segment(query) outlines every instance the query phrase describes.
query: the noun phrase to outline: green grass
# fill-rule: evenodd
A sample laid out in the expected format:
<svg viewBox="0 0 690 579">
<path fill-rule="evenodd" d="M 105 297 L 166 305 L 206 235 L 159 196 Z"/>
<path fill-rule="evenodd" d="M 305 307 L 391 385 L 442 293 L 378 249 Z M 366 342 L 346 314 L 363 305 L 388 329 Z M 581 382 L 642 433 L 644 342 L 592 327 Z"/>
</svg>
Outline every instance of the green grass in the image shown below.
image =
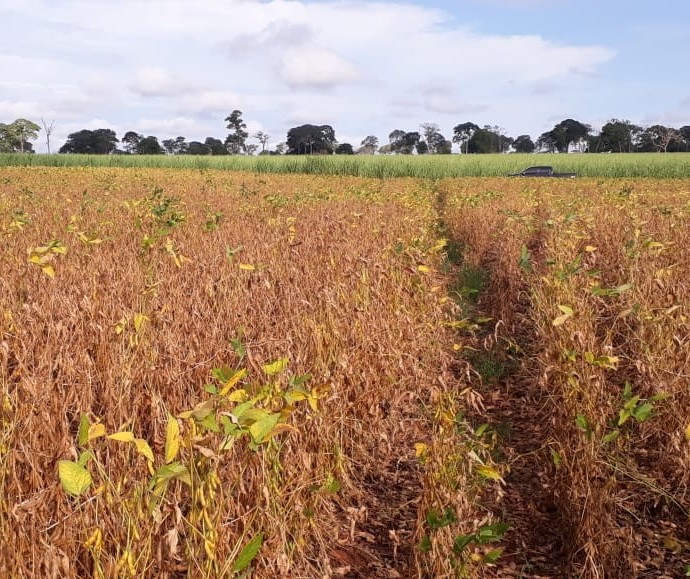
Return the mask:
<svg viewBox="0 0 690 579">
<path fill-rule="evenodd" d="M 677 178 L 690 178 L 690 153 L 651 154 L 546 154 L 399 156 L 281 156 L 277 157 L 211 156 L 63 155 L 36 155 L 0 154 L 0 166 L 89 166 L 155 168 L 214 169 L 263 173 L 290 173 L 357 176 L 381 178 L 394 177 L 415 177 L 435 179 L 449 177 L 475 176 L 480 177 L 504 176 L 534 165 L 551 165 L 559 172 L 574 172 L 583 177 L 618 178 L 624 177 Z"/>
</svg>

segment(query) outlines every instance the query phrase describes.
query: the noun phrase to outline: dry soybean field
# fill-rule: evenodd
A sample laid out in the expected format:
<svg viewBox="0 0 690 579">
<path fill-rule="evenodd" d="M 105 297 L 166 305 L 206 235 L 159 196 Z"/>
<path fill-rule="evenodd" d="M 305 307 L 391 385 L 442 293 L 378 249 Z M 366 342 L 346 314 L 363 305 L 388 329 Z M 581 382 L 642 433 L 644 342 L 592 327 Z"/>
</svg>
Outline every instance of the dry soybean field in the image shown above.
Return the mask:
<svg viewBox="0 0 690 579">
<path fill-rule="evenodd" d="M 4 577 L 440 578 L 445 577 L 681 577 L 690 574 L 690 180 L 641 178 L 511 179 L 501 177 L 389 178 L 234 172 L 205 168 L 33 167 L 0 167 L 0 574 Z"/>
</svg>

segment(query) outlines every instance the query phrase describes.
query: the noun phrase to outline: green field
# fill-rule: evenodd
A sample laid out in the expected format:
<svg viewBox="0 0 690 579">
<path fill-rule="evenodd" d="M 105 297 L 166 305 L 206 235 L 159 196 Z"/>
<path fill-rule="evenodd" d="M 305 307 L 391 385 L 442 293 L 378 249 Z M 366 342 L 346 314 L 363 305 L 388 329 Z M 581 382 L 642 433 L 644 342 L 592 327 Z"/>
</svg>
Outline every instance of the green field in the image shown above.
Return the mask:
<svg viewBox="0 0 690 579">
<path fill-rule="evenodd" d="M 533 165 L 552 165 L 558 172 L 574 172 L 583 177 L 631 178 L 636 177 L 669 178 L 690 178 L 690 153 L 659 154 L 655 153 L 639 154 L 546 154 L 395 156 L 202 156 L 76 155 L 34 155 L 0 154 L 0 166 L 41 166 L 64 167 L 72 166 L 207 169 L 239 170 L 263 173 L 295 173 L 383 178 L 392 177 L 411 177 L 434 178 L 478 176 L 483 177 L 508 175 Z"/>
</svg>

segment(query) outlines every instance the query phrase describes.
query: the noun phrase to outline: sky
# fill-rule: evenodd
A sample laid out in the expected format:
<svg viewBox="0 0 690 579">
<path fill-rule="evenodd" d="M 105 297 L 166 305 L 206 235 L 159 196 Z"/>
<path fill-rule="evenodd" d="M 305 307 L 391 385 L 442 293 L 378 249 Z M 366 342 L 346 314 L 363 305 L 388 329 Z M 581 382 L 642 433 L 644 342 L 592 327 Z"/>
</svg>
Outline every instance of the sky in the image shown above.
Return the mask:
<svg viewBox="0 0 690 579">
<path fill-rule="evenodd" d="M 111 128 L 121 137 L 129 130 L 161 139 L 185 136 L 188 141 L 227 136 L 225 117 L 239 108 L 251 134 L 261 130 L 270 135 L 269 148 L 285 140 L 289 128 L 305 123 L 333 125 L 339 142 L 351 142 L 356 148 L 366 135 L 375 135 L 385 145 L 392 130 L 418 131 L 421 123 L 436 123 L 448 139 L 454 126 L 467 121 L 501 127 L 509 137 L 528 133 L 534 139 L 565 118 L 573 118 L 599 129 L 610 118 L 626 119 L 645 126 L 658 123 L 676 127 L 690 124 L 690 3 L 685 0 L 335 0 L 0 0 L 0 122 L 10 123 L 17 117 L 54 124 L 50 143 L 55 151 L 71 132 L 83 129 Z M 43 130 L 34 146 L 39 153 L 46 150 Z"/>
</svg>

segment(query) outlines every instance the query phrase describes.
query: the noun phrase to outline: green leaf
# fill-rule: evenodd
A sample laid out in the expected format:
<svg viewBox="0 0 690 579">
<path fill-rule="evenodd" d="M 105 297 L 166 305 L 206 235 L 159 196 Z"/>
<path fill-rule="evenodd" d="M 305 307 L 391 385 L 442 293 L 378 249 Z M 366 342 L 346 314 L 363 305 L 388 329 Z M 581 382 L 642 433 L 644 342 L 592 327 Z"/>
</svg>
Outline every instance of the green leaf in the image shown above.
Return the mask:
<svg viewBox="0 0 690 579">
<path fill-rule="evenodd" d="M 640 399 L 640 396 L 635 396 L 629 399 L 628 399 L 624 405 L 624 409 L 631 411 L 633 411 L 637 405 Z"/>
<path fill-rule="evenodd" d="M 307 374 L 296 376 L 291 377 L 289 383 L 291 387 L 296 388 L 301 386 L 312 378 L 311 374 L 307 373 Z"/>
<path fill-rule="evenodd" d="M 266 409 L 253 407 L 251 403 L 246 403 L 244 404 L 238 405 L 233 413 L 240 421 L 244 425 L 249 425 L 255 422 L 261 421 L 267 418 L 270 414 Z M 247 404 L 251 407 L 244 409 L 240 414 L 240 408 Z"/>
<path fill-rule="evenodd" d="M 650 403 L 645 403 L 636 408 L 633 412 L 633 415 L 638 422 L 643 422 L 648 419 L 651 415 L 653 411 L 653 405 Z"/>
<path fill-rule="evenodd" d="M 288 357 L 283 357 L 271 363 L 264 365 L 262 365 L 262 369 L 267 376 L 272 376 L 281 372 L 287 367 L 288 363 Z"/>
<path fill-rule="evenodd" d="M 324 490 L 329 493 L 334 494 L 338 493 L 342 487 L 341 483 L 334 477 L 330 477 L 326 484 L 324 486 Z"/>
<path fill-rule="evenodd" d="M 616 429 L 609 433 L 604 436 L 602 440 L 606 444 L 613 442 L 620 436 L 620 430 Z"/>
<path fill-rule="evenodd" d="M 436 509 L 431 509 L 426 516 L 426 521 L 430 528 L 435 529 L 439 529 L 448 526 L 456 521 L 456 517 L 454 511 L 448 507 L 441 516 Z"/>
<path fill-rule="evenodd" d="M 168 482 L 172 480 L 179 480 L 189 486 L 192 484 L 190 473 L 187 467 L 178 462 L 175 462 L 161 467 L 156 471 L 151 479 L 149 486 L 149 490 L 162 482 Z"/>
<path fill-rule="evenodd" d="M 478 427 L 475 431 L 474 433 L 476 437 L 481 437 L 484 433 L 489 427 L 489 423 L 484 423 Z"/>
<path fill-rule="evenodd" d="M 203 427 L 209 431 L 217 433 L 221 431 L 217 423 L 216 416 L 214 413 L 209 413 L 204 419 L 199 421 L 198 424 Z"/>
<path fill-rule="evenodd" d="M 432 547 L 431 538 L 427 535 L 425 535 L 421 538 L 418 549 L 419 547 L 420 552 L 425 553 L 427 553 L 431 551 Z"/>
<path fill-rule="evenodd" d="M 586 417 L 580 414 L 576 417 L 575 421 L 576 425 L 588 435 L 590 435 L 592 431 L 588 421 Z"/>
<path fill-rule="evenodd" d="M 233 422 L 229 416 L 225 415 L 221 415 L 220 422 L 223 428 L 224 435 L 230 435 L 236 432 L 239 427 L 237 423 Z"/>
<path fill-rule="evenodd" d="M 241 359 L 245 357 L 246 353 L 246 348 L 242 341 L 238 338 L 234 339 L 230 339 L 230 343 L 234 351 Z"/>
<path fill-rule="evenodd" d="M 248 567 L 256 556 L 263 545 L 263 534 L 259 533 L 252 538 L 242 550 L 235 561 L 232 568 L 232 573 L 239 573 Z"/>
<path fill-rule="evenodd" d="M 79 446 L 85 446 L 88 441 L 88 435 L 90 423 L 87 413 L 81 413 L 79 426 L 78 433 L 78 442 Z"/>
<path fill-rule="evenodd" d="M 85 492 L 91 485 L 93 481 L 90 472 L 84 466 L 72 461 L 62 460 L 58 462 L 58 472 L 60 481 L 63 488 L 67 493 L 73 496 L 78 496 Z"/>
<path fill-rule="evenodd" d="M 210 414 L 214 411 L 214 405 L 213 400 L 207 400 L 197 404 L 192 410 L 183 412 L 177 416 L 182 419 L 194 418 L 198 422 L 202 421 Z"/>
<path fill-rule="evenodd" d="M 476 534 L 476 539 L 479 544 L 500 540 L 502 539 L 505 533 L 510 527 L 510 525 L 506 523 L 498 523 L 491 525 L 487 525 L 480 527 Z"/>
<path fill-rule="evenodd" d="M 632 387 L 630 383 L 631 382 L 626 381 L 624 386 L 623 397 L 624 400 L 627 401 L 632 397 Z"/>
<path fill-rule="evenodd" d="M 83 467 L 86 467 L 88 463 L 93 457 L 93 453 L 89 450 L 84 450 L 79 456 L 79 457 L 76 463 Z"/>
<path fill-rule="evenodd" d="M 234 373 L 233 369 L 227 366 L 223 366 L 218 368 L 214 368 L 211 372 L 211 376 L 217 379 L 219 382 L 224 383 L 230 379 Z"/>
<path fill-rule="evenodd" d="M 281 414 L 275 413 L 269 415 L 262 419 L 258 420 L 252 424 L 249 428 L 250 433 L 255 443 L 260 444 L 267 439 L 277 424 Z"/>
<path fill-rule="evenodd" d="M 484 555 L 483 559 L 485 563 L 494 564 L 499 559 L 502 554 L 504 550 L 503 548 L 499 548 L 490 551 Z"/>
<path fill-rule="evenodd" d="M 489 466 L 485 465 L 477 465 L 475 468 L 476 472 L 481 476 L 485 478 L 497 481 L 501 480 L 501 476 L 499 472 L 495 469 Z"/>
<path fill-rule="evenodd" d="M 632 288 L 632 284 L 631 283 L 627 283 L 614 288 L 613 288 L 612 292 L 616 294 L 620 294 L 628 291 Z"/>
<path fill-rule="evenodd" d="M 461 535 L 456 537 L 453 544 L 453 552 L 457 555 L 461 555 L 466 547 L 472 542 L 476 540 L 474 533 L 469 535 Z"/>
<path fill-rule="evenodd" d="M 555 467 L 558 468 L 562 465 L 562 461 L 563 461 L 561 454 L 557 451 L 552 449 L 551 451 L 551 455 L 552 461 Z"/>
<path fill-rule="evenodd" d="M 227 395 L 235 386 L 242 379 L 247 375 L 247 369 L 241 369 L 231 373 L 230 375 L 226 375 L 225 380 L 223 380 L 223 386 L 219 393 L 222 397 L 223 396 Z"/>
</svg>

